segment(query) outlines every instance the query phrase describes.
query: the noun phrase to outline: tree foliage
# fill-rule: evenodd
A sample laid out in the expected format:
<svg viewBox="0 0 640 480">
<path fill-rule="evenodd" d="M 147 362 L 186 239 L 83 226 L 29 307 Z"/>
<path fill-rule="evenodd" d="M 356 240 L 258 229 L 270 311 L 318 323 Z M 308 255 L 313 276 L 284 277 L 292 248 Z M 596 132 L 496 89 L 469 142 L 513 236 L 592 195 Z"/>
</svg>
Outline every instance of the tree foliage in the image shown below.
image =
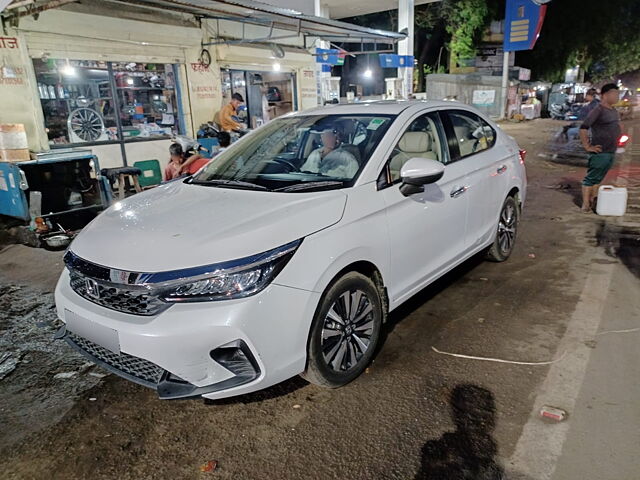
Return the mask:
<svg viewBox="0 0 640 480">
<path fill-rule="evenodd" d="M 605 2 L 593 0 L 555 0 L 549 4 L 547 16 L 538 42 L 533 51 L 518 53 L 517 63 L 532 69 L 535 76 L 551 81 L 559 81 L 563 79 L 565 70 L 572 66 L 579 65 L 587 71 L 587 78 L 593 81 L 640 69 L 640 0 L 609 0 Z"/>
<path fill-rule="evenodd" d="M 459 58 L 470 58 L 475 56 L 477 46 L 485 27 L 490 20 L 489 15 L 490 11 L 489 4 L 486 0 L 443 0 L 440 11 L 446 22 L 446 29 L 451 37 L 449 49 L 452 54 Z"/>
</svg>

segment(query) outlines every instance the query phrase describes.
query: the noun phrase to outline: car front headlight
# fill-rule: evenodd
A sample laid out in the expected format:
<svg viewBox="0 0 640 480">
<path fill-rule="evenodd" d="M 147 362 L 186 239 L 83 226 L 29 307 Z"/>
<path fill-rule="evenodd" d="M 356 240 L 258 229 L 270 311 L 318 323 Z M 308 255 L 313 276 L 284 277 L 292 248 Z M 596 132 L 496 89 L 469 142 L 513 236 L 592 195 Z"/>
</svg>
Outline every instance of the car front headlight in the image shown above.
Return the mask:
<svg viewBox="0 0 640 480">
<path fill-rule="evenodd" d="M 242 298 L 256 294 L 268 286 L 289 261 L 301 243 L 301 239 L 278 248 L 254 256 L 231 262 L 193 269 L 198 272 L 206 271 L 206 273 L 197 273 L 192 276 L 186 276 L 177 280 L 169 282 L 161 289 L 160 298 L 166 302 L 192 302 L 215 301 Z"/>
</svg>

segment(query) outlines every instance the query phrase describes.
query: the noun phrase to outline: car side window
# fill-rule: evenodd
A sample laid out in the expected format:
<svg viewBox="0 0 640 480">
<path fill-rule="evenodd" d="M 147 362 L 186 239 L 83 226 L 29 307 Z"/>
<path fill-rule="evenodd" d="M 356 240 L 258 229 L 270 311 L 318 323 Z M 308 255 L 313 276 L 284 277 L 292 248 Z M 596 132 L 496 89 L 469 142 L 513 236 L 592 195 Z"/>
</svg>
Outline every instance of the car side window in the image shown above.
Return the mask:
<svg viewBox="0 0 640 480">
<path fill-rule="evenodd" d="M 432 159 L 446 164 L 446 157 L 444 153 L 442 138 L 440 134 L 440 120 L 436 112 L 432 112 L 415 118 L 402 135 L 393 150 L 378 180 L 378 189 L 397 183 L 401 180 L 400 172 L 404 164 L 410 159 L 416 157 Z"/>
<path fill-rule="evenodd" d="M 487 122 L 473 112 L 457 110 L 450 110 L 445 113 L 448 117 L 452 134 L 455 138 L 455 142 L 458 148 L 458 154 L 455 159 L 461 159 L 490 148 L 495 144 L 496 138 L 496 132 Z"/>
</svg>

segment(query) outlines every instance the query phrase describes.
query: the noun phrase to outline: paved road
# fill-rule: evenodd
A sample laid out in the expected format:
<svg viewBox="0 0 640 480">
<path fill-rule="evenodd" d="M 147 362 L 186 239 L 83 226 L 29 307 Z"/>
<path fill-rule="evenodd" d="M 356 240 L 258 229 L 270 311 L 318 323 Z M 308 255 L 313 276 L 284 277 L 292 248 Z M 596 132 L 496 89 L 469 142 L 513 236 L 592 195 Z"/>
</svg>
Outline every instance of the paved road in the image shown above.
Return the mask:
<svg viewBox="0 0 640 480">
<path fill-rule="evenodd" d="M 49 389 L 67 388 L 75 400 L 60 422 L 60 415 L 33 424 L 23 412 L 21 432 L 2 444 L 3 477 L 14 478 L 83 478 L 199 478 L 242 479 L 374 479 L 451 478 L 463 469 L 476 479 L 494 479 L 504 468 L 508 478 L 543 480 L 554 468 L 544 470 L 534 461 L 540 452 L 558 465 L 554 479 L 589 478 L 627 480 L 626 473 L 640 470 L 640 463 L 630 450 L 610 448 L 603 458 L 598 476 L 590 476 L 585 457 L 598 458 L 598 448 L 589 437 L 595 428 L 606 438 L 615 439 L 620 426 L 637 419 L 627 398 L 637 398 L 637 384 L 624 382 L 637 359 L 622 352 L 624 346 L 633 347 L 636 333 L 603 335 L 587 344 L 575 335 L 585 318 L 595 333 L 635 325 L 627 290 L 633 292 L 638 254 L 632 243 L 640 229 L 632 216 L 624 224 L 579 212 L 575 204 L 583 168 L 551 163 L 536 155 L 557 124 L 549 121 L 505 126 L 528 151 L 529 197 L 516 250 L 511 260 L 500 265 L 473 259 L 424 291 L 392 315 L 385 343 L 368 372 L 351 385 L 337 390 L 324 390 L 296 379 L 254 395 L 207 404 L 197 401 L 158 402 L 153 392 L 110 375 L 88 391 L 72 378 L 63 385 L 51 379 Z M 35 292 L 53 288 L 56 258 L 38 259 L 39 265 L 49 264 L 48 277 L 39 266 L 14 267 L 34 255 L 19 246 L 0 252 L 0 277 L 4 283 L 29 283 Z M 565 424 L 542 423 L 535 413 L 555 375 L 562 377 L 565 370 L 576 374 L 563 405 L 574 405 Z M 597 311 L 581 317 L 590 285 L 602 285 L 599 271 L 612 272 Z M 51 378 L 57 366 L 38 357 L 0 382 L 0 396 L 23 370 L 45 368 Z M 559 361 L 550 365 L 519 365 L 458 358 L 434 352 L 433 347 L 446 352 L 527 362 Z M 0 405 L 0 427 L 16 424 L 16 406 Z M 220 462 L 215 474 L 202 474 L 198 468 L 211 459 Z M 556 450 L 545 450 L 545 437 L 554 438 Z M 623 414 L 624 422 L 608 423 L 612 414 Z M 607 475 L 620 462 L 620 476 Z M 26 409 L 42 411 L 35 400 Z M 607 399 L 602 397 L 609 389 L 617 392 Z M 638 438 L 620 432 L 630 443 Z"/>
</svg>

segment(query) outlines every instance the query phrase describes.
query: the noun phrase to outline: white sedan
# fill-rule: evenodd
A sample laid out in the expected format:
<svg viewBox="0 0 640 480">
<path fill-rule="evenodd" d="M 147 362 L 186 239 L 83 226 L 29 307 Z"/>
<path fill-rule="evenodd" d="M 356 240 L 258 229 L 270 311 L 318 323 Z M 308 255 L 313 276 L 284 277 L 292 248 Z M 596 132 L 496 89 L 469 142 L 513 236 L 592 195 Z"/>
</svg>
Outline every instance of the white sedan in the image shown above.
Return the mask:
<svg viewBox="0 0 640 480">
<path fill-rule="evenodd" d="M 238 141 L 192 177 L 175 181 L 114 204 L 80 233 L 65 256 L 66 267 L 56 287 L 57 313 L 65 324 L 56 335 L 103 367 L 130 380 L 156 389 L 160 398 L 199 396 L 214 399 L 243 394 L 267 387 L 299 374 L 311 382 L 329 387 L 343 386 L 361 374 L 373 357 L 387 315 L 426 286 L 467 259 L 483 251 L 493 261 L 505 261 L 512 252 L 526 192 L 525 152 L 493 122 L 471 107 L 452 102 L 375 102 L 320 108 L 276 119 Z"/>
</svg>

